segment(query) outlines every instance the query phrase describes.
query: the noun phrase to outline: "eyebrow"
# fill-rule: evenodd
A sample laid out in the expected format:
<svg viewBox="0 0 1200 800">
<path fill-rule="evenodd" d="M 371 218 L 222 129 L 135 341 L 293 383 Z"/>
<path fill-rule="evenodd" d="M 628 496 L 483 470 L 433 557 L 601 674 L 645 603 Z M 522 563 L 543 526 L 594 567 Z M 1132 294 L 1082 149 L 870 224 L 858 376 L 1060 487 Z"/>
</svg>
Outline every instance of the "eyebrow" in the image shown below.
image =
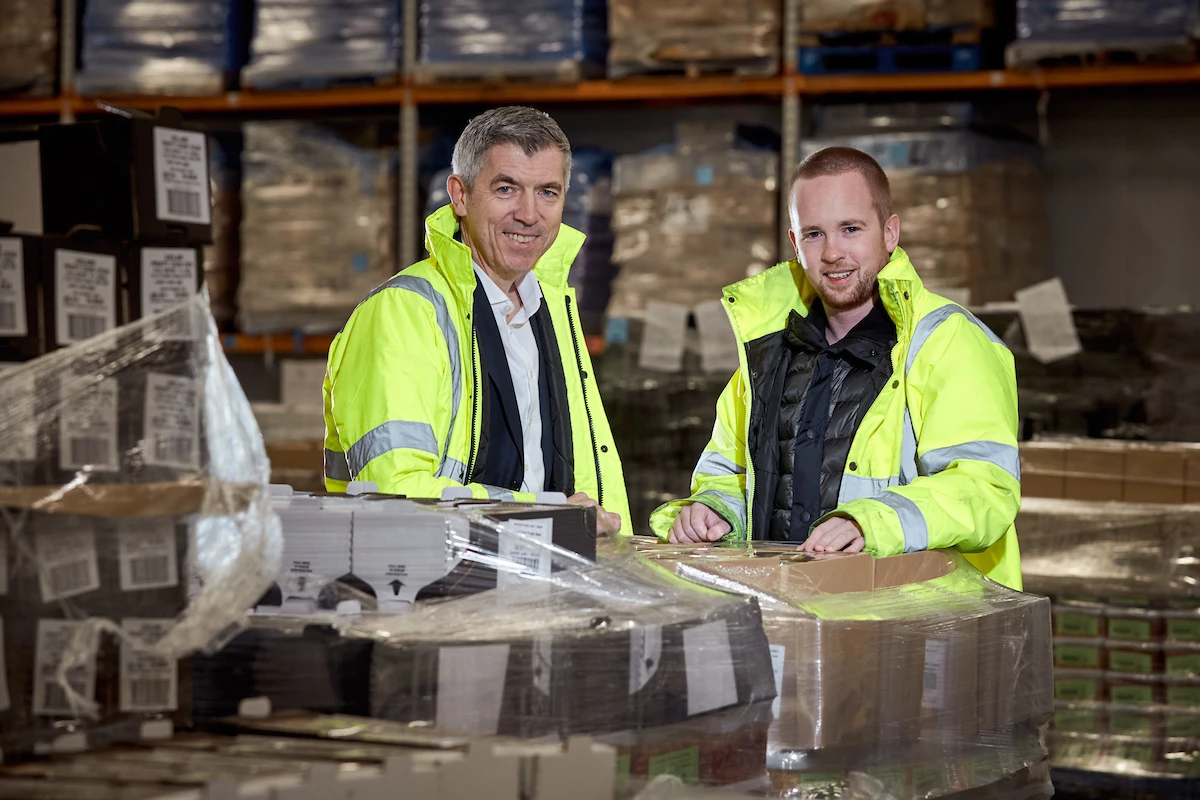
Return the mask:
<svg viewBox="0 0 1200 800">
<path fill-rule="evenodd" d="M 839 223 L 838 227 L 845 227 L 849 226 L 866 227 L 867 223 L 863 220 L 855 219 L 849 220 L 844 220 Z"/>
<path fill-rule="evenodd" d="M 516 186 L 521 186 L 520 182 L 513 178 L 507 175 L 499 174 L 492 179 L 491 184 L 493 186 L 508 184 Z M 536 187 L 540 190 L 543 189 L 549 189 L 558 191 L 562 191 L 562 183 L 558 181 L 553 181 Z"/>
</svg>

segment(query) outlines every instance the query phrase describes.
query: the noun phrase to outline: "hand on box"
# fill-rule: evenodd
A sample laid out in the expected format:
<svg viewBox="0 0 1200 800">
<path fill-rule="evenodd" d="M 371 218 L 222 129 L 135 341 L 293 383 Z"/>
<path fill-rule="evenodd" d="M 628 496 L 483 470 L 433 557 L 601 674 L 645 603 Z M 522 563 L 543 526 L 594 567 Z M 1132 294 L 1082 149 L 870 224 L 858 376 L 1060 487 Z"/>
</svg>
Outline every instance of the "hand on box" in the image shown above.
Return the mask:
<svg viewBox="0 0 1200 800">
<path fill-rule="evenodd" d="M 582 491 L 569 497 L 567 502 L 578 505 L 595 507 L 597 511 L 597 533 L 614 535 L 620 532 L 622 519 L 619 514 L 607 511 L 600 507 L 598 503 Z"/>
<path fill-rule="evenodd" d="M 825 521 L 816 527 L 801 547 L 802 550 L 810 552 L 840 552 L 857 553 L 864 549 L 865 541 L 861 528 L 851 519 L 836 517 Z"/>
<path fill-rule="evenodd" d="M 709 507 L 701 503 L 691 503 L 682 507 L 672 526 L 669 537 L 670 543 L 704 543 L 718 540 L 732 531 L 731 525 L 723 518 Z"/>
</svg>

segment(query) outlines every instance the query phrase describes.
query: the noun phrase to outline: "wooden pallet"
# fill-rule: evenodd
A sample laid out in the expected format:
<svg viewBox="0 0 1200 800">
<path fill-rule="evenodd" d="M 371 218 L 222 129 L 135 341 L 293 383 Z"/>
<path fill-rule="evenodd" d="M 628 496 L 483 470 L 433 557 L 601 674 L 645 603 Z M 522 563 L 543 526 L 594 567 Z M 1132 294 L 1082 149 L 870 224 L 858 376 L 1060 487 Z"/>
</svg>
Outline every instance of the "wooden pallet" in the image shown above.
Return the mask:
<svg viewBox="0 0 1200 800">
<path fill-rule="evenodd" d="M 911 46 L 977 44 L 982 41 L 984 29 L 976 26 L 940 26 L 913 30 L 900 30 L 806 31 L 798 35 L 798 44 L 802 47 L 886 46 Z"/>
<path fill-rule="evenodd" d="M 1062 42 L 1022 41 L 1011 43 L 1006 50 L 1006 65 L 1010 68 L 1099 67 L 1135 64 L 1167 64 L 1190 63 L 1197 61 L 1196 42 L 1188 38 L 1116 39 L 1097 41 Z"/>
<path fill-rule="evenodd" d="M 780 69 L 779 59 L 775 57 L 761 58 L 696 60 L 679 61 L 657 60 L 652 63 L 636 61 L 610 61 L 608 71 L 609 77 L 618 80 L 623 78 L 665 76 L 695 79 L 707 76 L 726 75 L 747 78 L 771 77 L 778 74 Z"/>
<path fill-rule="evenodd" d="M 519 83 L 544 83 L 565 84 L 576 83 L 602 75 L 603 70 L 599 65 L 573 60 L 542 61 L 512 60 L 493 62 L 463 62 L 423 63 L 415 66 L 413 76 L 416 83 L 422 85 L 445 83 L 491 83 L 496 84 Z"/>
</svg>

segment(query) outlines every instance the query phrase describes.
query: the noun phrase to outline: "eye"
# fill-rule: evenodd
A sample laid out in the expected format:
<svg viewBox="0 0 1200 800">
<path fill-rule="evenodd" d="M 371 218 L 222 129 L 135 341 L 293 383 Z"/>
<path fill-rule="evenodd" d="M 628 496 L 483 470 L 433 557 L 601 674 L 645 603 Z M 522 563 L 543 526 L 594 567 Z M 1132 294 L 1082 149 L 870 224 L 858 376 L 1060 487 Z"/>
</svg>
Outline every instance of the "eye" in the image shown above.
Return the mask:
<svg viewBox="0 0 1200 800">
<path fill-rule="evenodd" d="M 509 186 L 503 185 L 498 187 L 497 188 L 497 192 L 502 195 L 511 193 L 513 187 Z"/>
<path fill-rule="evenodd" d="M 843 230 L 848 233 L 854 233 L 859 231 L 859 228 L 856 226 L 848 226 Z"/>
<path fill-rule="evenodd" d="M 546 197 L 547 199 L 551 199 L 557 196 L 557 192 L 551 189 L 544 189 L 541 193 L 543 197 Z"/>
<path fill-rule="evenodd" d="M 814 240 L 820 236 L 820 232 L 814 231 L 810 231 L 805 234 L 804 237 L 807 240 Z"/>
</svg>

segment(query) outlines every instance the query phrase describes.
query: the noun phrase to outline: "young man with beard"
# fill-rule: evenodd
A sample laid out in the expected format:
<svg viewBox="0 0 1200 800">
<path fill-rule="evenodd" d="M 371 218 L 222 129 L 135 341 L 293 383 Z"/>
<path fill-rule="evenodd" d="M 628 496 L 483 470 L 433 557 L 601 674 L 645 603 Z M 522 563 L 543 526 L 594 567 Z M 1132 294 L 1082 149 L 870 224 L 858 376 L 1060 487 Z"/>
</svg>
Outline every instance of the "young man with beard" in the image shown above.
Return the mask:
<svg viewBox="0 0 1200 800">
<path fill-rule="evenodd" d="M 561 223 L 571 169 L 571 147 L 561 129 L 547 114 L 528 108 L 506 106 L 474 117 L 457 142 L 447 186 L 451 201 L 426 221 L 427 259 L 398 273 L 361 302 L 331 346 L 324 387 L 326 488 L 343 491 L 351 480 L 375 482 L 382 492 L 437 498 L 446 487 L 466 486 L 478 498 L 533 500 L 540 491 L 564 492 L 575 503 L 599 506 L 599 528 L 617 534 L 628 516 L 624 478 L 580 328 L 574 291 L 567 286 L 567 274 L 583 243 L 583 235 Z"/>
<path fill-rule="evenodd" d="M 899 243 L 901 220 L 892 213 L 889 183 L 882 169 L 867 153 L 835 146 L 810 155 L 797 169 L 790 190 L 791 239 L 798 258 L 726 288 L 723 300 L 740 345 L 741 366 L 719 399 L 713 435 L 694 472 L 691 497 L 659 507 L 651 521 L 657 536 L 675 542 L 707 542 L 729 537 L 798 542 L 809 552 L 868 551 L 880 556 L 954 546 L 991 579 L 1017 589 L 1022 585 L 1014 519 L 1021 503 L 1014 359 L 1002 342 L 968 311 L 926 289 Z"/>
</svg>

